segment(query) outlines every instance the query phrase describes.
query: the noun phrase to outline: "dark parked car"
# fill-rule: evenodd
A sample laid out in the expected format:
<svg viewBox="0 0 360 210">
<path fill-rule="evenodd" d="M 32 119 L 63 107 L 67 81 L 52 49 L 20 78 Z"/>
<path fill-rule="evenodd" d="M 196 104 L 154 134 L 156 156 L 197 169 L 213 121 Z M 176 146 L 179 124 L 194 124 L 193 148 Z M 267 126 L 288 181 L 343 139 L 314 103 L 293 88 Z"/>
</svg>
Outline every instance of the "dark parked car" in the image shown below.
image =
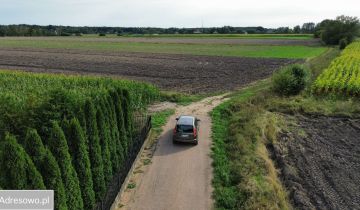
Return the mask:
<svg viewBox="0 0 360 210">
<path fill-rule="evenodd" d="M 186 142 L 195 144 L 199 144 L 198 143 L 199 121 L 201 121 L 195 117 L 191 116 L 181 116 L 177 118 L 176 117 L 177 122 L 173 132 L 173 141 L 174 143 L 179 142 Z"/>
</svg>

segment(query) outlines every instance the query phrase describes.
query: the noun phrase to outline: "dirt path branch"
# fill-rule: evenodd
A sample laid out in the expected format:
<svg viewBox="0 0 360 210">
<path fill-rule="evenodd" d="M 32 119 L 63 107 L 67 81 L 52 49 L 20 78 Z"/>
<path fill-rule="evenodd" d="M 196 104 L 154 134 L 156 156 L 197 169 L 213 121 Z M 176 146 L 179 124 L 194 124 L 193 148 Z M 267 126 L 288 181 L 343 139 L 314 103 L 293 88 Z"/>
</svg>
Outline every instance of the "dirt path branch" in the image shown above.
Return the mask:
<svg viewBox="0 0 360 210">
<path fill-rule="evenodd" d="M 212 141 L 211 140 L 211 119 L 208 113 L 215 107 L 225 100 L 224 95 L 220 96 L 210 97 L 187 106 L 177 106 L 175 115 L 171 116 L 168 122 L 163 128 L 163 132 L 159 138 L 157 145 L 150 164 L 144 171 L 139 167 L 134 173 L 141 171 L 142 176 L 137 178 L 130 178 L 131 182 L 136 183 L 136 187 L 125 191 L 121 197 L 120 202 L 117 206 L 120 209 L 138 210 L 143 209 L 165 210 L 188 209 L 206 210 L 212 208 L 213 204 L 211 196 L 213 190 L 211 184 L 212 176 L 211 157 L 210 157 Z M 175 117 L 182 114 L 194 115 L 201 119 L 199 138 L 199 143 L 197 146 L 184 144 L 172 144 L 172 130 L 175 124 Z"/>
</svg>

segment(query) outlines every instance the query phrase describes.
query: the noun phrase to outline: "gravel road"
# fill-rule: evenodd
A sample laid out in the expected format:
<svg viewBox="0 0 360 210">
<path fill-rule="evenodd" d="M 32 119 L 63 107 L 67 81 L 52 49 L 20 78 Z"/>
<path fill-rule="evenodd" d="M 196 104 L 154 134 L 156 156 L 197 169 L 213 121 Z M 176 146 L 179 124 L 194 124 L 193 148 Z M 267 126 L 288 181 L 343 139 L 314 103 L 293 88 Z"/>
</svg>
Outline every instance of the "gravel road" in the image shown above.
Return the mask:
<svg viewBox="0 0 360 210">
<path fill-rule="evenodd" d="M 168 210 L 187 209 L 205 210 L 212 209 L 213 203 L 211 196 L 213 190 L 211 185 L 212 175 L 211 159 L 210 155 L 211 151 L 211 119 L 208 113 L 216 106 L 226 99 L 222 96 L 216 96 L 207 98 L 199 102 L 194 103 L 188 106 L 181 106 L 176 109 L 176 114 L 172 116 L 163 128 L 163 132 L 159 139 L 157 146 L 150 165 L 136 185 L 130 198 L 126 198 L 127 202 L 121 201 L 122 207 L 119 209 L 139 210 L 143 209 L 150 210 Z M 201 119 L 198 145 L 176 144 L 172 144 L 172 130 L 175 125 L 175 117 L 182 114 L 187 114 L 196 116 Z"/>
</svg>

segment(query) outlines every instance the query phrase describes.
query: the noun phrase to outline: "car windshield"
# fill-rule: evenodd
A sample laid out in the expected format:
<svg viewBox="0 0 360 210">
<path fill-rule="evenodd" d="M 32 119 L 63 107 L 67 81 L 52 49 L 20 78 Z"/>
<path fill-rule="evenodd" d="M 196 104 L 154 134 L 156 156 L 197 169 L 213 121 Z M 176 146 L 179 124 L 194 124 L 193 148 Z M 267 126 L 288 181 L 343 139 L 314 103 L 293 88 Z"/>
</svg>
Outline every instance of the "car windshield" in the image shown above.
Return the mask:
<svg viewBox="0 0 360 210">
<path fill-rule="evenodd" d="M 177 125 L 177 132 L 190 133 L 194 132 L 193 131 L 193 126 L 191 125 Z"/>
</svg>

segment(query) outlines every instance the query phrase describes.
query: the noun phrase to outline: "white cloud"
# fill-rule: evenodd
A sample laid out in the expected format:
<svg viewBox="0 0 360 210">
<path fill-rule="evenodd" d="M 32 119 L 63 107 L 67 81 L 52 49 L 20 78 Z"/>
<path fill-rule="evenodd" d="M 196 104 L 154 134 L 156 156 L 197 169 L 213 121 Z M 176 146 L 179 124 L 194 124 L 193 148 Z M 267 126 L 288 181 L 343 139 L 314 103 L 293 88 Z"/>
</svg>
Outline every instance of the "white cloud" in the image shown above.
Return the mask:
<svg viewBox="0 0 360 210">
<path fill-rule="evenodd" d="M 108 26 L 146 26 L 169 27 L 200 27 L 203 20 L 204 26 L 221 26 L 225 25 L 240 26 L 263 26 L 267 27 L 292 26 L 310 21 L 318 22 L 326 18 L 332 18 L 342 14 L 355 16 L 360 14 L 360 6 L 357 0 L 344 0 L 340 2 L 332 3 L 327 0 L 305 0 L 299 1 L 277 0 L 268 1 L 252 0 L 149 0 L 31 0 L 0 0 L 0 24 L 17 24 L 21 23 L 46 25 L 50 24 L 73 25 Z"/>
</svg>

